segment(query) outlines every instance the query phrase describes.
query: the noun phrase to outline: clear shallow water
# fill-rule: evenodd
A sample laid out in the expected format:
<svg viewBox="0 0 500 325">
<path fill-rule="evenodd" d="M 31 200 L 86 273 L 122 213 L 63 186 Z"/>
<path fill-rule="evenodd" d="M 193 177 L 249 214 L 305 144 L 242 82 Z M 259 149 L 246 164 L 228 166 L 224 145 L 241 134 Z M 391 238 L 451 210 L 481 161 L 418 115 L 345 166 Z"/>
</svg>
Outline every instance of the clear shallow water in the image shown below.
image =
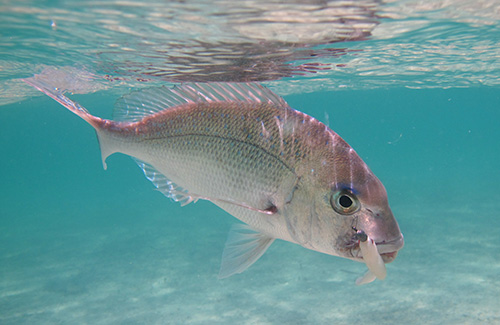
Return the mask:
<svg viewBox="0 0 500 325">
<path fill-rule="evenodd" d="M 463 88 L 460 70 L 449 69 L 449 76 L 457 75 L 455 88 L 452 77 L 444 90 L 422 80 L 422 89 L 403 88 L 420 77 L 395 74 L 389 77 L 404 82 L 368 90 L 378 79 L 369 74 L 330 72 L 320 77 L 302 76 L 266 83 L 276 90 L 291 88 L 285 98 L 290 105 L 324 121 L 352 145 L 386 186 L 393 211 L 405 236 L 405 246 L 394 263 L 388 264 L 388 279 L 357 288 L 353 282 L 366 268 L 362 264 L 314 252 L 289 243 L 276 242 L 256 264 L 242 274 L 223 280 L 216 279 L 227 231 L 235 219 L 209 203 L 201 202 L 183 208 L 158 194 L 130 159 L 121 155 L 110 156 L 107 171 L 102 170 L 98 145 L 93 130 L 47 97 L 35 97 L 0 107 L 0 145 L 3 157 L 0 161 L 0 324 L 92 323 L 249 324 L 342 324 L 366 322 L 377 324 L 423 323 L 440 324 L 500 323 L 500 242 L 496 231 L 499 227 L 500 131 L 498 127 L 500 101 L 499 88 L 472 83 Z M 71 96 L 98 116 L 109 117 L 114 102 L 128 86 L 122 85 L 92 94 Z M 360 84 L 343 92 L 332 86 L 329 91 L 299 92 L 301 84 L 309 91 L 323 80 L 358 80 Z M 6 79 L 11 80 L 36 73 L 23 64 Z M 373 40 L 341 44 L 370 46 L 378 52 L 380 41 Z M 433 36 L 424 32 L 414 42 L 424 47 Z M 405 70 L 412 56 L 403 56 L 394 69 Z M 458 62 L 445 57 L 443 62 L 451 67 Z M 488 55 L 494 68 L 499 57 Z M 445 20 L 442 9 L 431 12 Z M 471 77 L 488 74 L 480 68 Z M 26 60 L 35 63 L 38 59 L 27 54 Z M 152 85 L 161 81 L 149 81 L 140 86 Z M 90 87 L 100 81 L 90 79 Z"/>
<path fill-rule="evenodd" d="M 224 280 L 216 279 L 227 231 L 235 219 L 209 203 L 201 202 L 182 208 L 156 192 L 129 158 L 117 154 L 109 159 L 107 172 L 102 170 L 94 130 L 45 97 L 7 106 L 2 111 L 1 146 L 5 155 L 2 160 L 0 301 L 1 322 L 5 324 L 32 323 L 212 323 L 315 324 L 363 322 L 369 319 L 376 324 L 425 323 L 494 323 L 500 321 L 499 306 L 500 242 L 497 237 L 499 200 L 499 131 L 497 127 L 499 98 L 496 89 L 401 90 L 316 93 L 286 97 L 290 104 L 318 117 L 328 112 L 331 126 L 353 145 L 387 187 L 392 208 L 405 235 L 405 246 L 394 263 L 388 265 L 388 279 L 357 288 L 353 282 L 366 268 L 362 264 L 313 252 L 285 242 L 276 242 L 261 259 L 244 273 Z M 110 108 L 110 97 L 97 94 L 83 98 L 85 105 L 101 112 Z"/>
</svg>

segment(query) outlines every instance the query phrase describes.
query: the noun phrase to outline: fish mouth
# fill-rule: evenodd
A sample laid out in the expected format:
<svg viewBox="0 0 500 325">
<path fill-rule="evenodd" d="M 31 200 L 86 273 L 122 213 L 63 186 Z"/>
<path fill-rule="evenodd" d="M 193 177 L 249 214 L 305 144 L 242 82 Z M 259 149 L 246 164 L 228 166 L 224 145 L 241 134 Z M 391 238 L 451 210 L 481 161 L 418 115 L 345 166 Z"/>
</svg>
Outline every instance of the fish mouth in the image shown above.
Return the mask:
<svg viewBox="0 0 500 325">
<path fill-rule="evenodd" d="M 395 260 L 396 256 L 397 258 L 398 251 L 391 251 L 393 252 L 384 253 L 380 254 L 381 257 L 385 264 L 390 263 Z"/>
<path fill-rule="evenodd" d="M 400 234 L 400 236 L 396 238 L 389 241 L 375 242 L 377 246 L 377 249 L 384 262 L 385 263 L 389 263 L 393 261 L 397 256 L 398 252 L 404 245 L 404 238 L 402 234 Z"/>
<path fill-rule="evenodd" d="M 398 252 L 404 245 L 404 238 L 401 233 L 400 236 L 391 240 L 375 241 L 376 246 L 379 253 L 385 264 L 390 263 L 396 259 Z M 361 256 L 361 252 L 358 240 L 349 244 L 350 248 L 351 254 L 355 260 L 363 261 L 363 256 Z"/>
</svg>

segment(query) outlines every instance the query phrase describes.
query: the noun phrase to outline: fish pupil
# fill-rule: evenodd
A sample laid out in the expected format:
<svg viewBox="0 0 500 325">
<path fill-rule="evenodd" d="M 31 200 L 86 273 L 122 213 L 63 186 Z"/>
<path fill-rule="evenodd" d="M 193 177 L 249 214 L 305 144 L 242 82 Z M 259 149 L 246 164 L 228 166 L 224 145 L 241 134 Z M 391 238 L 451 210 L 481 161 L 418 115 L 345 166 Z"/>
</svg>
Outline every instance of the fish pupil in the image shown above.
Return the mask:
<svg viewBox="0 0 500 325">
<path fill-rule="evenodd" d="M 339 199 L 339 204 L 344 208 L 348 208 L 352 206 L 353 202 L 351 198 L 345 195 L 341 195 Z"/>
</svg>

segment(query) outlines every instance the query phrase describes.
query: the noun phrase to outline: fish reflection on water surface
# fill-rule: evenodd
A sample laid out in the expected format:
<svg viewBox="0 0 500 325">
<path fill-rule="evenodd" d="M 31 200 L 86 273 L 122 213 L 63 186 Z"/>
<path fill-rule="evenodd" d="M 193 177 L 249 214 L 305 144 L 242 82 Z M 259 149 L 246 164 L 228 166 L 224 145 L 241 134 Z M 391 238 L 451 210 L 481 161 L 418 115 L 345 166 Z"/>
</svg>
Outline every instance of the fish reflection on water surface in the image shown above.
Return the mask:
<svg viewBox="0 0 500 325">
<path fill-rule="evenodd" d="M 260 257 L 276 238 L 289 241 L 309 249 L 366 263 L 369 270 L 357 283 L 361 284 L 385 277 L 385 263 L 392 262 L 403 245 L 403 236 L 389 207 L 385 188 L 351 147 L 338 135 L 316 119 L 289 107 L 283 99 L 261 85 L 250 83 L 191 83 L 169 89 L 164 87 L 144 89 L 124 96 L 117 101 L 112 121 L 93 116 L 83 107 L 64 96 L 64 92 L 37 76 L 24 81 L 51 97 L 94 127 L 99 140 L 104 168 L 106 158 L 113 153 L 119 152 L 132 156 L 143 170 L 145 175 L 164 195 L 184 205 L 202 199 L 211 201 L 246 224 L 234 225 L 229 234 L 223 254 L 219 277 L 227 277 L 244 271 Z"/>
</svg>

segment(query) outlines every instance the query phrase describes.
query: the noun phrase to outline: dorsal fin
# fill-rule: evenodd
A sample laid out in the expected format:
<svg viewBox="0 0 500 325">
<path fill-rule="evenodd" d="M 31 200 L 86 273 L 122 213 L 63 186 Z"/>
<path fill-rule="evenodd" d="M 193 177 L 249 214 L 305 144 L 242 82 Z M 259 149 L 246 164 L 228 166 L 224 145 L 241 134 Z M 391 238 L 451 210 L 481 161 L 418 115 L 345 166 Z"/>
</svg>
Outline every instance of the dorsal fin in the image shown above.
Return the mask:
<svg viewBox="0 0 500 325">
<path fill-rule="evenodd" d="M 148 88 L 133 92 L 120 98 L 116 103 L 113 114 L 113 119 L 119 121 L 124 121 L 133 122 L 141 120 L 146 116 L 160 112 L 171 107 L 192 103 L 227 102 L 266 103 L 273 104 L 280 107 L 288 107 L 285 101 L 279 96 L 263 86 L 256 83 L 188 83 L 172 88 L 163 87 Z"/>
</svg>

